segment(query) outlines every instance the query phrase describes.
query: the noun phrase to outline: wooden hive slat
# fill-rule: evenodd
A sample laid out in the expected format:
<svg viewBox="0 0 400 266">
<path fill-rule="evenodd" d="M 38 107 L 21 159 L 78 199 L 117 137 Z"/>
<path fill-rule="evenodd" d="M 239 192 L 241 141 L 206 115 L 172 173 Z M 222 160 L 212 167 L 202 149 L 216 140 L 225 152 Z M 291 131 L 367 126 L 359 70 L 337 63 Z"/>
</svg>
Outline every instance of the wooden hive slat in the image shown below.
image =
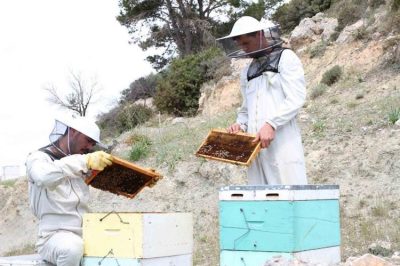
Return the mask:
<svg viewBox="0 0 400 266">
<path fill-rule="evenodd" d="M 96 172 L 89 178 L 86 181 L 87 184 L 99 189 L 111 192 L 112 193 L 130 198 L 134 197 L 145 187 L 154 185 L 162 176 L 154 170 L 144 168 L 123 159 L 113 156 L 113 164 L 107 167 L 102 171 Z"/>
<path fill-rule="evenodd" d="M 224 130 L 216 129 L 212 129 L 208 134 L 205 140 L 203 141 L 195 154 L 198 156 L 208 159 L 215 160 L 228 163 L 233 163 L 233 164 L 249 166 L 252 161 L 257 155 L 261 147 L 259 142 L 255 144 L 252 143 L 252 140 L 254 140 L 255 136 L 250 134 L 245 133 L 241 133 L 233 134 L 229 133 Z M 247 160 L 243 161 L 238 160 L 234 158 L 225 158 L 231 155 L 229 150 L 236 145 L 233 144 L 241 142 L 240 144 L 244 144 L 248 147 L 242 147 L 246 152 L 247 156 Z M 216 151 L 211 155 L 204 151 L 213 145 L 218 146 L 217 148 L 221 152 Z"/>
</svg>

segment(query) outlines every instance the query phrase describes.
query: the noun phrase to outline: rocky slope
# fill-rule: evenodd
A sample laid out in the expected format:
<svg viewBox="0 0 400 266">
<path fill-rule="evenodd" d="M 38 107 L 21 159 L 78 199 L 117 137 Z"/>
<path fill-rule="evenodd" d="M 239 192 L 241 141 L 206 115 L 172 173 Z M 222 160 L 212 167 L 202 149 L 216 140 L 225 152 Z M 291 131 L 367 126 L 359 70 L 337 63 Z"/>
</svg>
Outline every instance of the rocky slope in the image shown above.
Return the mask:
<svg viewBox="0 0 400 266">
<path fill-rule="evenodd" d="M 385 64 L 391 50 L 387 49 L 388 37 L 379 38 L 366 40 L 349 40 L 344 43 L 331 43 L 325 47 L 323 55 L 311 57 L 311 53 L 320 43 L 318 38 L 303 42 L 296 50 L 304 65 L 307 80 L 308 96 L 307 101 L 298 118 L 302 131 L 309 181 L 314 184 L 340 184 L 342 248 L 342 260 L 369 252 L 389 258 L 400 248 L 399 198 L 400 186 L 398 179 L 400 175 L 400 126 L 389 124 L 388 115 L 400 105 L 400 77 L 399 68 Z M 94 212 L 125 211 L 168 212 L 184 211 L 194 213 L 194 265 L 218 265 L 218 188 L 233 184 L 245 184 L 245 171 L 243 167 L 203 160 L 192 155 L 212 127 L 225 127 L 233 121 L 235 109 L 241 101 L 238 86 L 238 74 L 243 61 L 235 61 L 232 66 L 233 74 L 217 83 L 204 86 L 201 102 L 202 113 L 196 117 L 176 119 L 159 117 L 145 125 L 118 137 L 119 145 L 113 150 L 113 154 L 127 159 L 133 134 L 147 135 L 152 141 L 152 150 L 148 158 L 136 163 L 156 169 L 165 176 L 155 187 L 145 189 L 133 200 L 92 189 L 91 208 Z M 19 250 L 27 243 L 29 249 L 35 240 L 36 221 L 30 213 L 27 204 L 27 183 L 23 178 L 12 187 L 0 186 L 0 255 Z M 325 72 L 337 64 L 343 69 L 343 74 L 338 82 L 329 87 L 318 96 L 311 97 Z"/>
</svg>

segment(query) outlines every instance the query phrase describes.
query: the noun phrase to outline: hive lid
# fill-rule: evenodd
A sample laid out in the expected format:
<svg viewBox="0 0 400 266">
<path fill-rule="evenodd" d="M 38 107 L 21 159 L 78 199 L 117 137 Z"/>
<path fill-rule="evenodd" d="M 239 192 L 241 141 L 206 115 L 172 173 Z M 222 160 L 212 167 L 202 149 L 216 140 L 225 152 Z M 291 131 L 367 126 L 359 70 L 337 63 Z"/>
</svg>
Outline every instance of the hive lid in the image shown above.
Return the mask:
<svg viewBox="0 0 400 266">
<path fill-rule="evenodd" d="M 221 187 L 219 191 L 219 200 L 238 201 L 247 201 L 249 200 L 262 201 L 297 200 L 315 200 L 332 199 L 336 200 L 340 198 L 339 186 L 334 184 L 317 184 L 313 185 L 236 185 Z"/>
<path fill-rule="evenodd" d="M 249 166 L 252 160 L 256 157 L 259 152 L 261 147 L 259 142 L 255 143 L 251 142 L 255 139 L 255 136 L 250 134 L 240 132 L 235 134 L 229 133 L 224 130 L 218 129 L 212 129 L 195 154 L 198 156 L 208 159 L 214 160 L 241 165 Z"/>
<path fill-rule="evenodd" d="M 135 197 L 145 186 L 152 187 L 162 176 L 153 169 L 147 169 L 117 157 L 113 156 L 113 164 L 107 167 L 102 171 L 96 172 L 89 178 L 86 181 L 87 184 L 98 189 L 104 190 L 118 195 L 122 195 L 131 198 Z"/>
</svg>

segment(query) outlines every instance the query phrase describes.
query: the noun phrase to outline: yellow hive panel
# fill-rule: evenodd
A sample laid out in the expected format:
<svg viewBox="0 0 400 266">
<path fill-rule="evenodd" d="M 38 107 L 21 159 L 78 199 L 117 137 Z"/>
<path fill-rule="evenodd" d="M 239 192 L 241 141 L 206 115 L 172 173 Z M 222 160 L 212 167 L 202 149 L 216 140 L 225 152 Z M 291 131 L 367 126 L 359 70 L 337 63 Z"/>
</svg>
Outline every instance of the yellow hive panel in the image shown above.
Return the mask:
<svg viewBox="0 0 400 266">
<path fill-rule="evenodd" d="M 121 258 L 149 258 L 187 254 L 191 254 L 193 250 L 193 236 L 192 215 L 188 213 L 91 213 L 85 214 L 83 224 L 84 256 L 102 257 L 106 256 L 112 249 L 113 256 Z"/>
</svg>

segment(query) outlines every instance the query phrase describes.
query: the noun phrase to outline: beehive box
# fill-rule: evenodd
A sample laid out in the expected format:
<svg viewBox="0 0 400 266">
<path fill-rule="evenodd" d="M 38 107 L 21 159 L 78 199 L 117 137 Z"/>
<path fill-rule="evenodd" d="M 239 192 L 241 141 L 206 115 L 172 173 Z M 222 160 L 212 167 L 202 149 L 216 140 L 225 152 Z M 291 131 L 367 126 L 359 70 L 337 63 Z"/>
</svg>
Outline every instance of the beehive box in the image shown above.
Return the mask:
<svg viewBox="0 0 400 266">
<path fill-rule="evenodd" d="M 261 147 L 259 142 L 253 143 L 255 136 L 250 134 L 242 133 L 232 134 L 222 130 L 214 129 L 209 132 L 209 133 L 198 149 L 195 155 L 208 159 L 240 165 L 248 166 L 251 162 L 257 155 Z"/>
<path fill-rule="evenodd" d="M 219 193 L 221 265 L 242 265 L 234 263 L 230 260 L 247 258 L 251 265 L 264 265 L 255 263 L 257 259 L 263 260 L 278 254 L 289 257 L 296 257 L 307 256 L 315 262 L 318 258 L 330 263 L 340 262 L 340 226 L 339 203 L 339 187 L 335 185 L 296 185 L 292 186 L 278 185 L 269 185 L 265 186 L 233 186 L 221 188 Z M 321 256 L 321 252 L 333 255 L 331 256 Z"/>
<path fill-rule="evenodd" d="M 42 260 L 38 254 L 30 254 L 28 255 L 13 256 L 7 257 L 0 257 L 0 266 L 33 266 L 31 265 L 40 266 L 51 266 L 51 264 L 49 264 Z"/>
<path fill-rule="evenodd" d="M 85 266 L 118 266 L 116 265 L 123 266 L 165 266 L 192 266 L 192 254 L 185 254 L 181 255 L 162 257 L 157 258 L 139 259 L 132 259 L 109 257 L 104 258 L 102 257 L 84 257 L 82 265 Z"/>
<path fill-rule="evenodd" d="M 153 186 L 162 176 L 154 170 L 144 168 L 114 156 L 113 157 L 113 164 L 107 167 L 102 171 L 94 173 L 91 178 L 86 179 L 86 183 L 98 189 L 104 190 L 118 195 L 122 195 L 131 198 L 135 197 L 145 186 Z"/>
<path fill-rule="evenodd" d="M 220 266 L 240 266 L 244 265 L 261 266 L 265 266 L 267 261 L 272 259 L 283 258 L 288 259 L 286 260 L 296 259 L 300 261 L 314 265 L 337 265 L 340 261 L 340 249 L 339 245 L 334 247 L 331 247 L 299 252 L 262 252 L 244 251 L 240 251 L 222 250 L 220 257 Z"/>
<path fill-rule="evenodd" d="M 189 213 L 116 213 L 88 213 L 84 215 L 83 224 L 84 255 L 92 257 L 105 257 L 111 250 L 115 258 L 152 258 L 188 254 L 192 254 L 193 250 L 193 234 L 192 215 Z"/>
</svg>

